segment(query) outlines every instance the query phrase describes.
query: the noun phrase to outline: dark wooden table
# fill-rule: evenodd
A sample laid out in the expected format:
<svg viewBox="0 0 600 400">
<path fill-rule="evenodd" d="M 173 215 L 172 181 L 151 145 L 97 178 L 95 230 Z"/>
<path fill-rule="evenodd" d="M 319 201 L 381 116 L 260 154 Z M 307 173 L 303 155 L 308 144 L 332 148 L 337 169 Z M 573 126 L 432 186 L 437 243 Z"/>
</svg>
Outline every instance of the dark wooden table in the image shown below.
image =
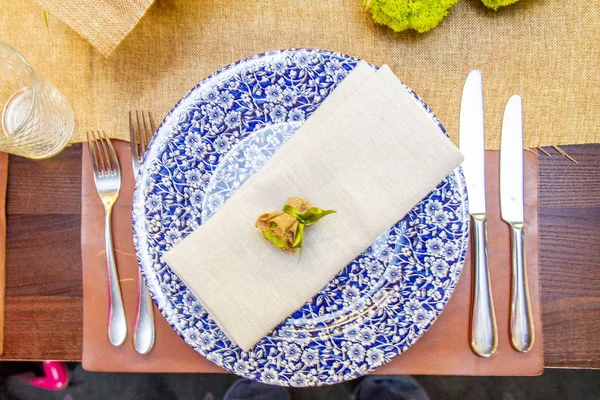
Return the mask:
<svg viewBox="0 0 600 400">
<path fill-rule="evenodd" d="M 49 161 L 34 161 L 16 157 L 10 159 L 7 211 L 7 280 L 5 352 L 2 358 L 8 360 L 80 360 L 82 347 L 82 296 L 80 240 L 81 145 L 75 145 Z M 552 157 L 540 155 L 540 252 L 545 363 L 549 367 L 600 368 L 600 145 L 566 146 L 565 151 L 579 161 L 577 165 L 549 148 Z"/>
</svg>

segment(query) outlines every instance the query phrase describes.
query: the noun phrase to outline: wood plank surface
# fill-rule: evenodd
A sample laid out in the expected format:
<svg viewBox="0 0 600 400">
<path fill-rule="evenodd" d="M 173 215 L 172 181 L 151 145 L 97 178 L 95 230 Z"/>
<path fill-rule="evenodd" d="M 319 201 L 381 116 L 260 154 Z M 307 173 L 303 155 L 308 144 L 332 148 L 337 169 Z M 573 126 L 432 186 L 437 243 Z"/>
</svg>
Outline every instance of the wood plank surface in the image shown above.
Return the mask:
<svg viewBox="0 0 600 400">
<path fill-rule="evenodd" d="M 36 161 L 14 156 L 10 157 L 9 184 L 7 199 L 7 264 L 5 352 L 2 359 L 19 360 L 79 360 L 81 356 L 82 328 L 82 294 L 80 242 L 81 176 L 81 145 L 68 148 L 50 160 Z"/>
<path fill-rule="evenodd" d="M 553 157 L 540 155 L 540 255 L 542 294 L 542 315 L 544 327 L 544 350 L 547 367 L 600 368 L 600 145 L 564 146 L 567 153 L 578 161 L 577 165 L 551 149 L 546 149 Z"/>
<path fill-rule="evenodd" d="M 82 304 L 80 238 L 81 176 L 81 145 L 75 145 L 49 161 L 34 161 L 11 156 L 7 202 L 7 286 L 5 352 L 1 360 L 77 360 L 81 359 Z M 540 154 L 540 255 L 545 360 L 548 367 L 600 368 L 600 228 L 600 145 L 564 146 L 563 149 L 579 162 L 573 163 L 552 149 L 547 149 L 551 157 Z"/>
</svg>

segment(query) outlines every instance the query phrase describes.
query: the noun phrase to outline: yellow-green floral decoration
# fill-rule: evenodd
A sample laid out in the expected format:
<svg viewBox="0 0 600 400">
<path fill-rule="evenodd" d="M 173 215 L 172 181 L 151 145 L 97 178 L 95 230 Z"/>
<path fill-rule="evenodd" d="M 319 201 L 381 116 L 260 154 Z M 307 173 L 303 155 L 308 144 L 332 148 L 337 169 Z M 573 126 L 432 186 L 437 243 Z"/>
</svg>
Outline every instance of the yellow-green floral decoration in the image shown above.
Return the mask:
<svg viewBox="0 0 600 400">
<path fill-rule="evenodd" d="M 449 9 L 459 0 L 363 0 L 363 7 L 370 11 L 375 22 L 386 25 L 398 32 L 409 29 L 413 29 L 421 33 L 426 32 L 436 27 L 447 14 Z"/>
<path fill-rule="evenodd" d="M 496 10 L 501 7 L 516 3 L 519 0 L 482 0 L 483 4 L 490 8 L 494 10 Z"/>
<path fill-rule="evenodd" d="M 460 0 L 363 0 L 363 8 L 371 12 L 374 21 L 380 24 L 386 25 L 397 32 L 412 29 L 420 33 L 426 32 L 436 27 L 444 17 L 448 15 L 448 10 Z M 486 6 L 495 10 L 502 6 L 508 5 L 514 3 L 519 0 L 481 0 Z"/>
<path fill-rule="evenodd" d="M 307 201 L 300 197 L 293 197 L 288 199 L 282 210 L 280 210 L 260 215 L 256 221 L 255 225 L 263 234 L 264 238 L 280 249 L 290 253 L 295 254 L 295 249 L 299 248 L 302 255 L 302 250 L 304 234 L 304 228 L 314 224 L 327 215 L 337 212 L 334 210 L 324 210 L 318 207 L 314 207 Z"/>
</svg>

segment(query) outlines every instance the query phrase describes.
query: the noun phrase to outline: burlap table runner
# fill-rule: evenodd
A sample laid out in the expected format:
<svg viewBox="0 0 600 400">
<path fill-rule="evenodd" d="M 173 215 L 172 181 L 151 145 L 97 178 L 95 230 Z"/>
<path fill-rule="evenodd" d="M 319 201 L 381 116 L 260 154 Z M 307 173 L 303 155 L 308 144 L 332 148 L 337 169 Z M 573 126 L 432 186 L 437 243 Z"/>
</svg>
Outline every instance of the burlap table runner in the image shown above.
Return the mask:
<svg viewBox="0 0 600 400">
<path fill-rule="evenodd" d="M 426 100 L 447 127 L 452 138 L 457 139 L 460 96 L 467 72 L 477 67 L 483 70 L 486 114 L 486 148 L 499 149 L 503 108 L 511 94 L 520 93 L 524 99 L 525 147 L 600 142 L 600 124 L 594 114 L 600 107 L 600 39 L 600 5 L 598 1 L 566 0 L 525 0 L 496 12 L 487 10 L 479 0 L 461 0 L 436 29 L 427 34 L 405 33 L 396 34 L 385 27 L 376 25 L 368 14 L 361 10 L 360 0 L 272 0 L 250 1 L 215 0 L 192 1 L 180 0 L 156 0 L 138 24 L 109 57 L 105 58 L 83 38 L 50 14 L 48 33 L 41 8 L 32 0 L 0 0 L 3 16 L 0 20 L 0 37 L 22 51 L 72 102 L 79 125 L 72 141 L 82 141 L 86 129 L 104 129 L 114 137 L 129 139 L 127 110 L 145 108 L 162 117 L 192 87 L 212 72 L 241 58 L 269 50 L 293 47 L 310 47 L 334 50 L 365 59 L 377 65 L 388 63 L 396 74 Z"/>
<path fill-rule="evenodd" d="M 135 26 L 154 0 L 36 0 L 47 12 L 51 13 L 71 27 L 87 40 L 104 55 L 110 54 L 114 49 Z"/>
</svg>

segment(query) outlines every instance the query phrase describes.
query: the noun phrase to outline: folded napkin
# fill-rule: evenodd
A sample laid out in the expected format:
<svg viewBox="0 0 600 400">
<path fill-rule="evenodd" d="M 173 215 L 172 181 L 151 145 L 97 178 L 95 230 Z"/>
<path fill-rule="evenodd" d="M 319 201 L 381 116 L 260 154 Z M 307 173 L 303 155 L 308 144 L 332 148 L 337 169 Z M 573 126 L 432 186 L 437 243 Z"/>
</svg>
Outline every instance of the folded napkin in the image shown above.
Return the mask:
<svg viewBox="0 0 600 400">
<path fill-rule="evenodd" d="M 114 49 L 136 25 L 143 16 L 154 0 L 36 0 L 42 8 L 58 18 L 77 32 L 86 39 L 105 56 L 109 55 Z"/>
<path fill-rule="evenodd" d="M 339 271 L 373 243 L 378 236 L 403 217 L 462 161 L 462 155 L 423 110 L 386 65 L 376 72 L 364 63 L 360 63 L 293 136 L 258 172 L 247 180 L 209 220 L 165 254 L 164 259 L 185 283 L 222 330 L 245 351 L 251 349 L 258 341 L 323 288 Z M 253 225 L 260 214 L 280 209 L 291 196 L 301 196 L 316 206 L 337 211 L 305 230 L 304 247 L 302 259 L 273 247 Z"/>
</svg>

